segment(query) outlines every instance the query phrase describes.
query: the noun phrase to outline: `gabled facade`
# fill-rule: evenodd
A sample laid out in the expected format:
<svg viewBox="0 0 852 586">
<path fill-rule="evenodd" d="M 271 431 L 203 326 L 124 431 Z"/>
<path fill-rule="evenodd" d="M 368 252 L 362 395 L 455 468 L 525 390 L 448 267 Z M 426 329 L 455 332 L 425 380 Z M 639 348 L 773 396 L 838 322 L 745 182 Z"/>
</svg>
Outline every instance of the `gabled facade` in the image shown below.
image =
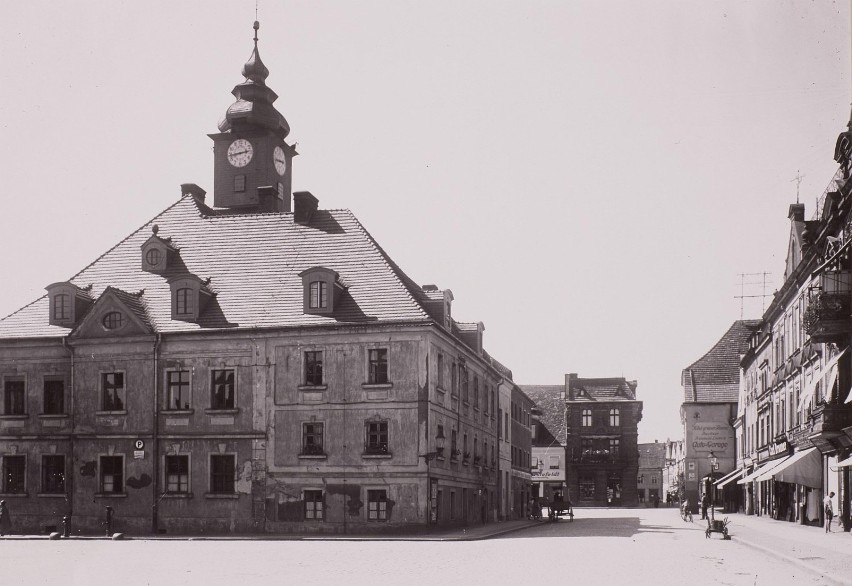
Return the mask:
<svg viewBox="0 0 852 586">
<path fill-rule="evenodd" d="M 749 337 L 760 325 L 759 320 L 740 320 L 733 323 L 716 344 L 703 356 L 682 371 L 683 401 L 681 408 L 681 421 L 684 432 L 683 478 L 681 496 L 689 501 L 695 512 L 705 493 L 709 491 L 709 481 L 718 479 L 734 469 L 736 456 L 734 430 L 740 381 L 739 359 L 747 350 Z M 711 460 L 714 456 L 718 466 L 714 470 Z"/>
<path fill-rule="evenodd" d="M 661 500 L 665 498 L 664 476 L 666 445 L 655 441 L 651 443 L 641 443 L 637 445 L 639 454 L 637 490 L 639 502 L 649 506 L 658 506 Z"/>
<path fill-rule="evenodd" d="M 333 532 L 376 531 L 411 525 L 443 525 L 494 520 L 498 510 L 498 388 L 511 383 L 511 373 L 484 352 L 482 324 L 461 324 L 450 316 L 451 292 L 417 285 L 400 269 L 348 210 L 323 210 L 309 192 L 289 193 L 294 149 L 284 141 L 290 127 L 272 105 L 276 95 L 264 84 L 268 73 L 260 58 L 255 34 L 255 47 L 214 141 L 214 208 L 206 203 L 204 189 L 185 183 L 180 199 L 70 279 L 47 286 L 47 294 L 0 321 L 0 374 L 4 405 L 0 418 L 0 494 L 10 503 L 18 532 L 41 532 L 69 514 L 75 532 L 101 532 L 106 506 L 115 510 L 114 530 L 135 533 Z M 520 458 L 511 472 L 522 471 Z"/>
<path fill-rule="evenodd" d="M 567 440 L 565 389 L 561 386 L 525 386 L 525 392 L 534 402 L 532 424 L 532 472 L 533 496 L 550 502 L 556 492 L 560 492 L 565 496 L 572 496 L 567 493 L 567 470 L 568 462 L 566 450 Z"/>
</svg>

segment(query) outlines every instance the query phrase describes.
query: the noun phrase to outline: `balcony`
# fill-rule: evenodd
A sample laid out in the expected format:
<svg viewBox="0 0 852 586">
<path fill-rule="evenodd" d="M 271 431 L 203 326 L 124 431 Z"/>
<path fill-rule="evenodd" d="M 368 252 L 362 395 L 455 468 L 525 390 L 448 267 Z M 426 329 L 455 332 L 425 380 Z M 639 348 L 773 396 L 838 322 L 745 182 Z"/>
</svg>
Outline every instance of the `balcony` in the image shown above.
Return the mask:
<svg viewBox="0 0 852 586">
<path fill-rule="evenodd" d="M 570 461 L 576 464 L 610 464 L 623 463 L 625 460 L 624 455 L 618 452 L 613 453 L 609 450 L 603 449 L 588 449 L 578 453 L 572 453 Z"/>
<path fill-rule="evenodd" d="M 809 305 L 803 318 L 806 331 L 813 341 L 821 343 L 838 342 L 843 342 L 852 330 L 852 319 L 850 319 L 850 291 L 829 291 L 825 289 L 816 289 L 809 295 Z M 850 275 L 847 273 L 830 273 L 819 276 L 823 278 L 829 275 Z"/>
</svg>

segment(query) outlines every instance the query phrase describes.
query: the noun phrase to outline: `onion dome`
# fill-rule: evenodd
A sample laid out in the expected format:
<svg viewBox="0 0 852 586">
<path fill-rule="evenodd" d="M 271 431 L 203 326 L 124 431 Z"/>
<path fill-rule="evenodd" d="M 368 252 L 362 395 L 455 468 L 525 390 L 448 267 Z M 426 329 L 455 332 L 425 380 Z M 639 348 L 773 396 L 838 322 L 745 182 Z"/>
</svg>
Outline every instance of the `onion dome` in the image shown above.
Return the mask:
<svg viewBox="0 0 852 586">
<path fill-rule="evenodd" d="M 276 93 L 264 83 L 270 72 L 263 63 L 259 54 L 257 32 L 259 28 L 259 24 L 256 20 L 253 27 L 255 31 L 253 51 L 249 59 L 242 68 L 242 74 L 245 78 L 244 82 L 235 86 L 232 92 L 236 100 L 227 110 L 224 117 L 218 125 L 220 131 L 225 132 L 235 129 L 241 129 L 255 127 L 262 127 L 273 131 L 281 138 L 285 138 L 290 133 L 290 127 L 283 115 L 274 108 L 273 104 L 278 97 Z"/>
</svg>

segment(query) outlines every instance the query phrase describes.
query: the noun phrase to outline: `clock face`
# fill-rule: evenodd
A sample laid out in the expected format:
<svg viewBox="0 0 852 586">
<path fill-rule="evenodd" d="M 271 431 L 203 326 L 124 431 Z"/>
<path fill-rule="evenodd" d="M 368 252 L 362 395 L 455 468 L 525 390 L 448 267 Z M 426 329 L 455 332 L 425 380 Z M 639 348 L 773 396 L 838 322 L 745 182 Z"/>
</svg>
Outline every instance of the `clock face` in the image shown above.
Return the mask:
<svg viewBox="0 0 852 586">
<path fill-rule="evenodd" d="M 253 148 L 250 142 L 244 139 L 237 139 L 231 143 L 228 149 L 227 154 L 228 161 L 235 167 L 244 167 L 251 161 L 253 154 Z"/>
<path fill-rule="evenodd" d="M 280 146 L 276 146 L 273 152 L 273 156 L 274 164 L 276 170 L 278 174 L 283 176 L 285 174 L 287 167 L 287 162 L 284 151 Z"/>
</svg>

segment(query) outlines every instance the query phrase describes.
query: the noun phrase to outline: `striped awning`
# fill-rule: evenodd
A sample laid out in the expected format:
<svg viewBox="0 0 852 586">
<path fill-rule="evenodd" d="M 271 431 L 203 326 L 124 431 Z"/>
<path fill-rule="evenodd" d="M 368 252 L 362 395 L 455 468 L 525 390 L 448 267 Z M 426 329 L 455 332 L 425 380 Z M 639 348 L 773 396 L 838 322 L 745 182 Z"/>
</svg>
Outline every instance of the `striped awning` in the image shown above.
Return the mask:
<svg viewBox="0 0 852 586">
<path fill-rule="evenodd" d="M 737 469 L 731 472 L 723 477 L 719 480 L 714 483 L 717 488 L 722 488 L 733 481 L 738 479 L 744 474 L 744 470 Z"/>
<path fill-rule="evenodd" d="M 773 469 L 788 459 L 790 457 L 786 457 L 771 461 L 758 468 L 748 475 L 738 481 L 738 484 L 745 484 L 754 480 L 759 476 Z"/>
</svg>

